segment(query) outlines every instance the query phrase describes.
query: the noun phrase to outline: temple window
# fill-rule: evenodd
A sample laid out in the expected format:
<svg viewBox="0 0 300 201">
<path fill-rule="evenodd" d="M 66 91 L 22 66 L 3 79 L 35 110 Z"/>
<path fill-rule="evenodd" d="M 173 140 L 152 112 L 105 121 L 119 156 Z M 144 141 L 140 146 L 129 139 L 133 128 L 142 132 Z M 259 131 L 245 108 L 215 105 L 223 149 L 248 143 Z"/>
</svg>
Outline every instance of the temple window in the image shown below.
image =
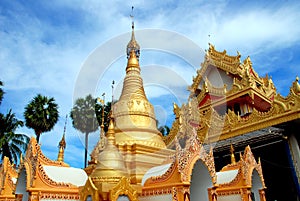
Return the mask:
<svg viewBox="0 0 300 201">
<path fill-rule="evenodd" d="M 234 112 L 236 115 L 240 115 L 241 114 L 240 105 L 237 103 L 235 103 L 233 107 L 234 108 Z"/>
</svg>

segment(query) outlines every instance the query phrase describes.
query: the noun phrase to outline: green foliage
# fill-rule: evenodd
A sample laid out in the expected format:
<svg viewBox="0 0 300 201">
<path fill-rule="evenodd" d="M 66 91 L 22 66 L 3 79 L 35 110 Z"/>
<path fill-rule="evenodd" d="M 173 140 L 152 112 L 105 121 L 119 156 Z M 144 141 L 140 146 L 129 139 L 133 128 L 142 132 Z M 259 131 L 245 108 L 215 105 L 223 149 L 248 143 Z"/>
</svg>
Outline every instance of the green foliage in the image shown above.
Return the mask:
<svg viewBox="0 0 300 201">
<path fill-rule="evenodd" d="M 96 100 L 90 95 L 88 95 L 84 98 L 80 98 L 76 100 L 74 105 L 70 113 L 71 118 L 72 120 L 72 124 L 74 128 L 85 134 L 85 152 L 84 167 L 86 167 L 87 160 L 88 140 L 88 134 L 92 132 L 95 132 L 99 127 L 99 125 L 96 118 L 95 107 L 95 102 Z"/>
<path fill-rule="evenodd" d="M 95 107 L 95 99 L 90 95 L 89 95 L 85 97 L 87 98 L 80 98 L 76 100 L 75 104 L 72 109 L 70 115 L 72 119 L 72 121 L 73 127 L 83 133 L 90 133 L 95 131 L 98 129 L 99 125 L 96 118 Z"/>
<path fill-rule="evenodd" d="M 170 131 L 170 128 L 166 125 L 162 126 L 161 125 L 158 129 L 162 134 L 164 136 L 168 135 Z"/>
<path fill-rule="evenodd" d="M 0 105 L 2 103 L 4 92 L 2 88 L 3 84 L 2 80 L 1 82 L 0 80 Z"/>
<path fill-rule="evenodd" d="M 10 109 L 8 114 L 4 115 L 0 113 L 0 149 L 1 159 L 3 160 L 4 156 L 7 156 L 10 160 L 16 164 L 17 164 L 18 160 L 18 158 L 20 155 L 26 148 L 29 141 L 29 137 L 27 135 L 23 134 L 19 134 L 15 133 L 16 129 L 23 126 L 23 122 L 18 120 L 13 112 Z"/>
<path fill-rule="evenodd" d="M 107 132 L 109 124 L 109 117 L 111 109 L 111 102 L 107 102 L 104 106 L 104 122 L 103 120 L 104 127 L 104 131 Z M 99 124 L 100 126 L 102 122 L 102 115 L 103 105 L 98 102 L 96 102 L 95 109 L 97 120 Z"/>
<path fill-rule="evenodd" d="M 39 140 L 41 133 L 49 131 L 53 129 L 58 120 L 59 114 L 58 110 L 58 106 L 55 102 L 54 98 L 49 98 L 40 94 L 37 95 L 37 96 L 33 98 L 31 102 L 25 107 L 24 118 L 25 116 L 26 127 L 34 129 L 35 133 L 37 137 L 37 142 L 39 142 Z"/>
</svg>

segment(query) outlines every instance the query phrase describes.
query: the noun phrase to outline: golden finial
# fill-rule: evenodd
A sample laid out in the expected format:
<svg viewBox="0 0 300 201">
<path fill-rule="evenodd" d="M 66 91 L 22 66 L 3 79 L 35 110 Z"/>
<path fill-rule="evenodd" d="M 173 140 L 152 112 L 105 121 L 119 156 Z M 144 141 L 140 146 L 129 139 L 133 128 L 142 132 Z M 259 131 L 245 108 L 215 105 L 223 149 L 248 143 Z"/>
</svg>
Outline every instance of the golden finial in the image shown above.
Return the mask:
<svg viewBox="0 0 300 201">
<path fill-rule="evenodd" d="M 235 164 L 236 162 L 234 152 L 234 148 L 232 144 L 230 145 L 231 159 L 231 164 Z"/>
<path fill-rule="evenodd" d="M 97 98 L 97 101 L 101 103 L 102 107 L 102 111 L 101 122 L 100 128 L 101 126 L 100 137 L 101 138 L 102 138 L 104 134 L 104 118 L 105 102 L 105 93 L 102 94 L 102 100 L 101 98 Z"/>
<path fill-rule="evenodd" d="M 66 115 L 66 120 L 65 122 L 63 135 L 61 141 L 59 143 L 58 148 L 59 146 L 59 151 L 57 161 L 59 161 L 63 162 L 64 160 L 64 149 L 66 148 L 66 144 L 65 137 L 66 127 L 68 115 Z"/>
<path fill-rule="evenodd" d="M 115 82 L 113 79 L 112 83 L 111 88 L 112 86 L 112 96 L 111 109 L 111 113 L 113 109 L 114 97 L 114 86 Z"/>
<path fill-rule="evenodd" d="M 296 78 L 292 85 L 291 90 L 292 91 L 296 94 L 300 94 L 300 85 L 298 81 L 299 81 L 299 77 L 297 75 Z"/>
<path fill-rule="evenodd" d="M 133 50 L 135 52 L 137 59 L 139 59 L 140 51 L 140 47 L 136 40 L 135 41 L 134 28 L 134 18 L 133 11 L 134 7 L 132 6 L 131 14 L 130 15 L 132 22 L 132 32 L 131 39 L 128 44 L 127 47 L 127 58 L 131 57 L 130 56 L 130 52 Z"/>
<path fill-rule="evenodd" d="M 109 124 L 108 130 L 106 135 L 107 139 L 107 143 L 113 145 L 117 144 L 116 143 L 115 139 L 114 124 L 114 119 L 112 115 L 112 112 L 111 114 Z"/>
<path fill-rule="evenodd" d="M 105 102 L 105 93 L 102 94 L 103 99 L 101 100 L 103 100 L 102 103 L 102 118 L 101 121 L 102 119 L 101 123 L 101 127 L 103 130 L 104 126 L 104 116 Z"/>
</svg>

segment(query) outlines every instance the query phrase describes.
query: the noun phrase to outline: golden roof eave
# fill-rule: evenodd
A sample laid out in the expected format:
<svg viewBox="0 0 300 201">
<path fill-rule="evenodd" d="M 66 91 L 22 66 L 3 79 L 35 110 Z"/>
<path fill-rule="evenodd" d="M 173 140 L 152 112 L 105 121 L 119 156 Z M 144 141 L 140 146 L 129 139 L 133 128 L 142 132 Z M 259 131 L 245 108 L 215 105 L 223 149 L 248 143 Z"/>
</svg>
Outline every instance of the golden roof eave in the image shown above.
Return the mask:
<svg viewBox="0 0 300 201">
<path fill-rule="evenodd" d="M 245 118 L 243 118 L 231 112 L 230 115 L 226 115 L 223 117 L 219 117 L 219 123 L 216 121 L 211 123 L 210 127 L 217 129 L 218 125 L 222 125 L 222 127 L 218 129 L 222 131 L 221 135 L 216 132 L 207 130 L 204 132 L 209 132 L 208 136 L 207 141 L 212 142 L 229 138 L 233 137 L 247 133 L 283 123 L 298 119 L 300 119 L 300 95 L 291 93 L 285 98 L 278 94 L 275 98 L 271 108 L 268 112 L 260 112 L 254 109 L 250 115 Z M 214 115 L 218 116 L 216 113 Z"/>
</svg>

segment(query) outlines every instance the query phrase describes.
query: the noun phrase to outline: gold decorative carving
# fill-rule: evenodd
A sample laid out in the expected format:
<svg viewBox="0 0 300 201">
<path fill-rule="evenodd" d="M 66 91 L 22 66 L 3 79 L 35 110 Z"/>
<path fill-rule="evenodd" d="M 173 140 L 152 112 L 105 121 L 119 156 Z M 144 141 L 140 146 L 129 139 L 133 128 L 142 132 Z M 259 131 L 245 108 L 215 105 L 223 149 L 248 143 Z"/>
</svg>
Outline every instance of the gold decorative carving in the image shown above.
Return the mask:
<svg viewBox="0 0 300 201">
<path fill-rule="evenodd" d="M 178 201 L 178 191 L 177 193 L 178 189 L 175 187 L 172 188 L 172 193 L 173 201 Z"/>
<path fill-rule="evenodd" d="M 59 200 L 79 200 L 80 198 L 78 194 L 64 193 L 40 193 L 39 196 L 39 200 L 43 199 L 54 200 L 58 199 Z"/>
<path fill-rule="evenodd" d="M 120 195 L 127 195 L 129 197 L 130 201 L 137 201 L 138 199 L 138 195 L 136 190 L 132 187 L 130 183 L 130 179 L 126 178 L 127 177 L 122 177 L 115 187 L 110 191 L 110 200 L 114 201 L 118 201 L 117 200 Z"/>
<path fill-rule="evenodd" d="M 225 115 L 221 116 L 214 110 L 212 105 L 205 110 L 201 110 L 200 113 L 195 107 L 191 110 L 199 112 L 199 119 L 197 132 L 200 139 L 206 139 L 204 143 L 209 143 L 225 139 L 243 134 L 289 121 L 300 118 L 300 94 L 294 92 L 299 84 L 297 79 L 293 84 L 287 97 L 283 97 L 279 94 L 275 95 L 269 111 L 263 112 L 256 110 L 258 109 L 253 108 L 252 113 L 244 117 L 242 117 L 229 109 Z M 186 130 L 191 130 L 190 125 L 187 120 L 187 112 L 184 112 L 186 105 L 183 105 L 181 109 L 182 123 L 177 119 L 174 121 L 169 135 L 163 138 L 168 147 L 174 146 L 174 142 L 175 134 L 181 140 L 183 131 Z"/>
<path fill-rule="evenodd" d="M 248 145 L 245 149 L 244 154 L 240 156 L 240 160 L 236 163 L 234 164 L 230 164 L 222 168 L 221 172 L 229 170 L 238 169 L 238 172 L 235 178 L 231 181 L 227 183 L 225 183 L 219 184 L 219 191 L 222 191 L 222 188 L 226 189 L 227 187 L 234 188 L 232 187 L 239 189 L 247 188 L 248 186 L 252 186 L 252 179 L 253 171 L 256 170 L 260 178 L 260 180 L 262 184 L 263 189 L 266 188 L 262 171 L 262 169 L 260 161 L 257 163 L 249 146 Z M 235 192 L 233 191 L 229 191 L 228 194 L 232 194 Z"/>
<path fill-rule="evenodd" d="M 85 201 L 89 195 L 91 196 L 93 201 L 99 201 L 99 193 L 98 189 L 94 184 L 91 178 L 92 177 L 88 177 L 88 179 L 85 185 L 86 186 L 84 186 L 79 189 L 80 201 Z"/>
<path fill-rule="evenodd" d="M 0 200 L 5 199 L 5 200 L 8 199 L 16 197 L 14 195 L 16 188 L 16 186 L 14 182 L 13 183 L 13 179 L 15 179 L 18 177 L 18 173 L 14 167 L 15 166 L 11 164 L 8 157 L 4 156 L 2 163 L 0 167 Z"/>
</svg>

